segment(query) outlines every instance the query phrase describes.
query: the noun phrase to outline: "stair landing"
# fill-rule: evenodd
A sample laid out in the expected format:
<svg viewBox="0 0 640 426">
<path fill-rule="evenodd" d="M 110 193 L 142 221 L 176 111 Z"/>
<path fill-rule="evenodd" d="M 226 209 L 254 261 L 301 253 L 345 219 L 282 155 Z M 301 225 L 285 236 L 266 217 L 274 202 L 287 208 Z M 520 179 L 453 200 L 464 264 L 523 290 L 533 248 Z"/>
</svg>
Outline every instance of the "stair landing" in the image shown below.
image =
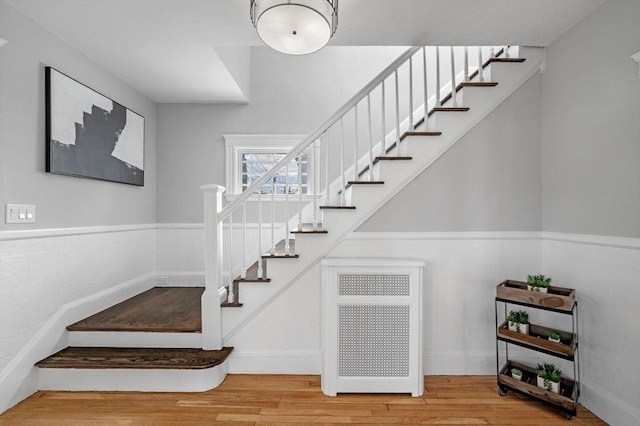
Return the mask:
<svg viewBox="0 0 640 426">
<path fill-rule="evenodd" d="M 67 331 L 101 331 L 124 332 L 153 332 L 176 333 L 192 333 L 201 332 L 201 298 L 204 287 L 155 287 L 151 289 L 133 297 L 67 327 Z"/>
</svg>

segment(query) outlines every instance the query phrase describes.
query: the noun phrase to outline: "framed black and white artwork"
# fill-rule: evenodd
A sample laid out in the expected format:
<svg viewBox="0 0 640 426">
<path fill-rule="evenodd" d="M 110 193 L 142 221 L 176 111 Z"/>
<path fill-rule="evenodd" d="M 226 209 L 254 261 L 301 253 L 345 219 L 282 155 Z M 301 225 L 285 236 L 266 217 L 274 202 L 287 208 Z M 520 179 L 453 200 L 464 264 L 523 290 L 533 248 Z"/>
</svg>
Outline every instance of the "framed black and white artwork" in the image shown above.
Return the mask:
<svg viewBox="0 0 640 426">
<path fill-rule="evenodd" d="M 46 172 L 111 181 L 140 186 L 144 186 L 144 117 L 62 73 L 51 67 L 45 67 L 46 84 Z"/>
</svg>

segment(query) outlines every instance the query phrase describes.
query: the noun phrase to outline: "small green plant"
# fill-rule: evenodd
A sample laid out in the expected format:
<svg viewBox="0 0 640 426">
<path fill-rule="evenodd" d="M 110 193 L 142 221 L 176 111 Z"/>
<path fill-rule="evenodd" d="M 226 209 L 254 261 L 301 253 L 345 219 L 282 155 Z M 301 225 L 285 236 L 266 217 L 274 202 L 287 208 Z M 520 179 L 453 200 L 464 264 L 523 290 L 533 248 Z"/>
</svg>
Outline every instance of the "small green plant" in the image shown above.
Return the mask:
<svg viewBox="0 0 640 426">
<path fill-rule="evenodd" d="M 561 338 L 560 334 L 554 331 L 549 334 L 549 339 L 557 341 L 559 341 Z"/>
<path fill-rule="evenodd" d="M 514 323 L 516 326 L 516 330 L 519 334 L 521 331 L 521 324 L 529 324 L 529 316 L 527 312 L 523 310 L 519 311 L 515 311 L 511 310 L 507 318 L 510 323 Z"/>
<path fill-rule="evenodd" d="M 531 288 L 531 290 L 539 292 L 541 288 L 546 288 L 550 287 L 551 279 L 550 277 L 546 277 L 542 274 L 538 275 L 527 275 L 527 283 Z"/>
<path fill-rule="evenodd" d="M 522 374 L 522 371 L 520 369 L 516 368 L 512 368 L 511 371 L 512 375 L 519 376 L 523 375 Z"/>
<path fill-rule="evenodd" d="M 555 365 L 550 363 L 537 364 L 537 375 L 544 380 L 544 386 L 546 390 L 551 390 L 551 382 L 559 383 L 561 380 L 561 371 L 557 369 Z"/>
</svg>

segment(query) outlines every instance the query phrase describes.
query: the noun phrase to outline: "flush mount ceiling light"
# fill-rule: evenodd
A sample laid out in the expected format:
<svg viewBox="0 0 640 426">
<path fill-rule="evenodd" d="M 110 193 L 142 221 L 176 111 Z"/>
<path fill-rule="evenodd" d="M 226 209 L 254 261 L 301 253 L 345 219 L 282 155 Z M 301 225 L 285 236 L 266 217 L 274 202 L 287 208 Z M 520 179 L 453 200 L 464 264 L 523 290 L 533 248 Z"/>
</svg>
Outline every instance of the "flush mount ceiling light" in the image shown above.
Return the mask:
<svg viewBox="0 0 640 426">
<path fill-rule="evenodd" d="M 251 20 L 263 42 L 272 48 L 283 53 L 295 55 L 300 55 L 312 53 L 324 47 L 336 31 L 338 20 L 337 9 L 339 0 L 251 0 L 250 9 Z"/>
</svg>

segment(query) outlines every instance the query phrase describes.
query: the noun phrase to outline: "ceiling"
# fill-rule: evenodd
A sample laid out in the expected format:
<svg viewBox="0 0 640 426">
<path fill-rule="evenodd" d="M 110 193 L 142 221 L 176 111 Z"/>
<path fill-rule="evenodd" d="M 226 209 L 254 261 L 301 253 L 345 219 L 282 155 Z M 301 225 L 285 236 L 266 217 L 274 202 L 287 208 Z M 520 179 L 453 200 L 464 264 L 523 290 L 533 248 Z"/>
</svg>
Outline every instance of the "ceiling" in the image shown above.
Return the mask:
<svg viewBox="0 0 640 426">
<path fill-rule="evenodd" d="M 157 103 L 176 102 L 243 103 L 249 100 L 250 47 L 262 45 L 249 19 L 249 0 L 0 0 L 10 4 Z M 547 46 L 607 0 L 341 0 L 339 6 L 339 26 L 329 45 L 348 46 L 473 45 L 518 45 Z"/>
</svg>

